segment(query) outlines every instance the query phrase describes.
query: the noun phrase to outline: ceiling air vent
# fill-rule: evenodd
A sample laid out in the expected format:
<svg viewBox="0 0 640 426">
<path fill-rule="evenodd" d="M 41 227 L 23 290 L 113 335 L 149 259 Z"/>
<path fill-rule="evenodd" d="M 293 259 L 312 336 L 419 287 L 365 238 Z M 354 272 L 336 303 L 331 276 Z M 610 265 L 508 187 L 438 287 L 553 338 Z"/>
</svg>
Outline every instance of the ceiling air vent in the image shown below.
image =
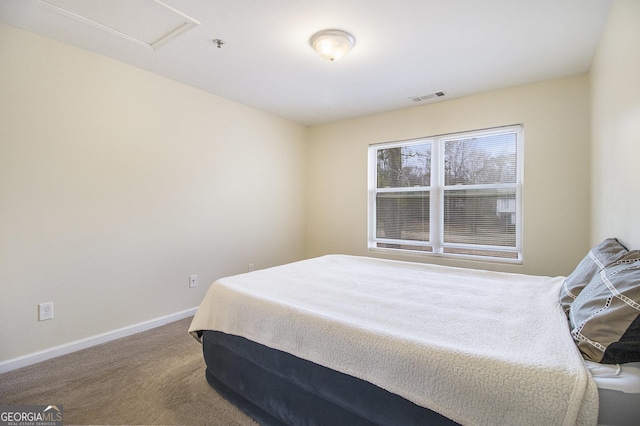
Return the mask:
<svg viewBox="0 0 640 426">
<path fill-rule="evenodd" d="M 408 97 L 410 98 L 407 98 L 416 103 L 417 103 L 429 100 L 440 98 L 445 96 L 445 92 L 441 91 L 430 94 L 421 96 Z"/>
</svg>

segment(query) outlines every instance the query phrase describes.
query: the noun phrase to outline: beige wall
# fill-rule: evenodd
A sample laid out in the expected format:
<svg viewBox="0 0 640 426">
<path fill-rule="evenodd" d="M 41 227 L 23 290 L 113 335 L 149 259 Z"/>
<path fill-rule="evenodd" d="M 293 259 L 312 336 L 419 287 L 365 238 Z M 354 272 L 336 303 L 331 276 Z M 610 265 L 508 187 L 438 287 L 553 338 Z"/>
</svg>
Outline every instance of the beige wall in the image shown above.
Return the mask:
<svg viewBox="0 0 640 426">
<path fill-rule="evenodd" d="M 591 79 L 592 101 L 592 127 L 593 131 L 592 154 L 592 207 L 593 217 L 591 231 L 591 240 L 594 244 L 607 237 L 616 237 L 630 249 L 640 249 L 640 23 L 640 2 L 636 0 L 616 0 L 613 4 L 592 68 Z"/>
<path fill-rule="evenodd" d="M 198 306 L 209 284 L 218 277 L 247 271 L 249 262 L 260 268 L 301 259 L 304 255 L 304 201 L 307 128 L 117 62 L 11 27 L 0 24 L 0 362 Z M 54 320 L 37 322 L 37 304 L 54 301 Z M 193 290 L 188 287 L 188 275 L 198 273 L 200 286 Z"/>
<path fill-rule="evenodd" d="M 524 182 L 523 189 L 524 211 L 524 265 L 516 266 L 484 262 L 454 261 L 439 258 L 393 257 L 452 265 L 548 275 L 568 275 L 589 248 L 589 143 L 590 137 L 589 114 L 589 80 L 587 74 L 573 77 L 533 84 L 397 111 L 314 127 L 310 131 L 308 182 L 307 254 L 311 256 L 333 253 L 382 256 L 367 250 L 367 149 L 369 144 L 523 123 L 524 127 Z"/>
</svg>

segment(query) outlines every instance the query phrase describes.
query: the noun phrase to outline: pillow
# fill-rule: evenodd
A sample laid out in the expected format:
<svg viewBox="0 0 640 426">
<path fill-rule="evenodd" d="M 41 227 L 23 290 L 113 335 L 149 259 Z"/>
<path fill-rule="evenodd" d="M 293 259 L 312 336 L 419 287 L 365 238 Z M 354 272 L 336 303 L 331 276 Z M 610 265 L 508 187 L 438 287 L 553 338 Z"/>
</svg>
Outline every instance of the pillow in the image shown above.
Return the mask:
<svg viewBox="0 0 640 426">
<path fill-rule="evenodd" d="M 619 258 L 628 253 L 628 250 L 623 246 L 614 238 L 608 238 L 590 250 L 578 265 L 574 271 L 564 280 L 560 297 L 560 302 L 565 312 L 568 313 L 572 303 L 576 298 L 580 292 L 591 280 L 598 272 Z"/>
<path fill-rule="evenodd" d="M 640 361 L 640 251 L 633 251 L 596 274 L 576 298 L 571 307 L 569 317 L 572 337 L 586 360 L 607 364 L 614 364 Z"/>
</svg>

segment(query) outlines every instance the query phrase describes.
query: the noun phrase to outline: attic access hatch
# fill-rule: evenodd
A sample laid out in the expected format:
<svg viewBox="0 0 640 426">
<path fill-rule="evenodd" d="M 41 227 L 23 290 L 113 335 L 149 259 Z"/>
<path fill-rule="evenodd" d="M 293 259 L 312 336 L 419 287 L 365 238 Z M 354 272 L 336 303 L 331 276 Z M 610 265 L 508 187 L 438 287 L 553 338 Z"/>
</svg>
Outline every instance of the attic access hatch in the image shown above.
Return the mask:
<svg viewBox="0 0 640 426">
<path fill-rule="evenodd" d="M 43 5 L 57 12 L 115 35 L 142 46 L 155 50 L 174 38 L 199 25 L 199 22 L 158 0 L 37 0 Z"/>
</svg>

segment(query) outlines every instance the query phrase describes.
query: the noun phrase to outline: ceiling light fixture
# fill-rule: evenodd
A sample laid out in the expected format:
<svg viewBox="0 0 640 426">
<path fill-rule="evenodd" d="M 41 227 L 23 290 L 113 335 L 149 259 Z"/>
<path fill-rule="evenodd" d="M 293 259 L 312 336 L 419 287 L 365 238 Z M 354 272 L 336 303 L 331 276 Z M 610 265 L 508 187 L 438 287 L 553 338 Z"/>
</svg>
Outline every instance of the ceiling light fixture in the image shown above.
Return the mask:
<svg viewBox="0 0 640 426">
<path fill-rule="evenodd" d="M 334 61 L 344 56 L 355 44 L 355 38 L 350 34 L 341 30 L 329 29 L 320 31 L 311 36 L 310 41 L 311 46 L 313 47 L 320 56 L 330 61 Z"/>
</svg>

